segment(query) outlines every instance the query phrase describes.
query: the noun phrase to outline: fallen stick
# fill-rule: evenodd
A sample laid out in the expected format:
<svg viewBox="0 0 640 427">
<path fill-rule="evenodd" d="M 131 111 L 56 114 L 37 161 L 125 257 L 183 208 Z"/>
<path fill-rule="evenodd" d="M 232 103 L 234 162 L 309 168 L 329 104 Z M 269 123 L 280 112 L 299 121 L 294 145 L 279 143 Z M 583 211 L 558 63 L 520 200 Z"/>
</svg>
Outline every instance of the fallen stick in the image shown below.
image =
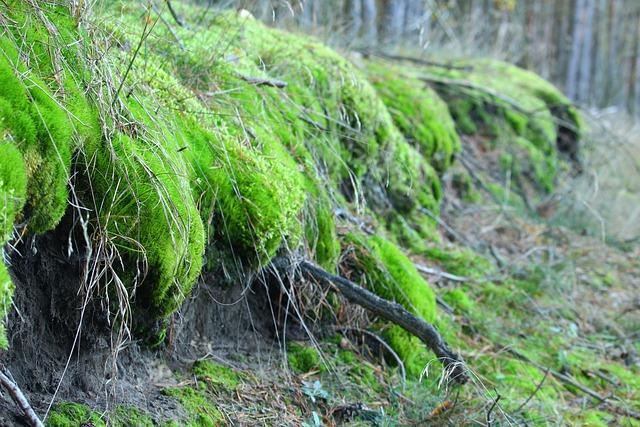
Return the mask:
<svg viewBox="0 0 640 427">
<path fill-rule="evenodd" d="M 5 374 L 5 369 L 3 366 L 0 370 L 0 385 L 8 392 L 12 399 L 20 409 L 31 427 L 44 427 L 44 425 L 31 407 L 28 401 L 18 386 L 10 377 L 10 375 Z"/>
<path fill-rule="evenodd" d="M 530 364 L 540 370 L 548 373 L 558 380 L 581 391 L 583 393 L 609 408 L 611 411 L 620 415 L 640 420 L 640 413 L 634 411 L 615 404 L 611 401 L 611 396 L 603 396 L 581 383 L 566 375 L 546 367 L 532 360 L 526 356 L 515 350 L 505 346 L 500 346 L 502 350 L 507 352 L 519 359 Z"/>
<path fill-rule="evenodd" d="M 468 379 L 466 372 L 465 363 L 461 357 L 449 348 L 433 325 L 413 315 L 400 304 L 382 298 L 352 282 L 340 276 L 334 275 L 307 261 L 302 261 L 299 267 L 311 277 L 321 282 L 334 285 L 346 299 L 398 325 L 421 340 L 424 344 L 434 352 L 448 373 L 450 379 L 459 384 L 464 384 Z"/>
<path fill-rule="evenodd" d="M 404 61 L 411 62 L 415 64 L 422 65 L 429 67 L 443 68 L 449 70 L 457 70 L 469 72 L 473 71 L 473 67 L 465 65 L 461 66 L 448 63 L 445 63 L 408 56 L 398 55 L 386 53 L 381 51 L 377 52 L 365 50 L 360 52 L 364 55 L 376 56 L 381 58 L 390 60 L 395 61 Z"/>
<path fill-rule="evenodd" d="M 266 86 L 273 87 L 281 89 L 287 87 L 287 82 L 281 80 L 250 76 L 238 73 L 235 74 L 242 80 L 253 85 L 260 86 Z"/>
<path fill-rule="evenodd" d="M 461 282 L 465 282 L 469 280 L 469 278 L 448 273 L 439 269 L 432 268 L 419 264 L 415 264 L 416 269 L 420 272 L 429 275 L 433 275 L 445 278 L 452 281 Z"/>
</svg>

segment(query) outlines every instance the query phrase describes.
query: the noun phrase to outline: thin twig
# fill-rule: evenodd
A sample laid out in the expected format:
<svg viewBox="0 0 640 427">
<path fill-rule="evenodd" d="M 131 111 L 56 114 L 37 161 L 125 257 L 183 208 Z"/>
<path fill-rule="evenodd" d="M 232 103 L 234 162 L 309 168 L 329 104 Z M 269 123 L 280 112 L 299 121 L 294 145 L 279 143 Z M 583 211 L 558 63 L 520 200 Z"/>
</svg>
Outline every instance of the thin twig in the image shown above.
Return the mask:
<svg viewBox="0 0 640 427">
<path fill-rule="evenodd" d="M 530 396 L 519 406 L 515 412 L 516 413 L 517 413 L 521 412 L 532 399 L 538 392 L 540 390 L 549 374 L 550 370 L 551 369 L 547 369 L 542 379 L 539 383 L 536 388 Z"/>
<path fill-rule="evenodd" d="M 398 365 L 400 369 L 402 378 L 403 388 L 406 386 L 406 372 L 405 367 L 401 359 L 395 351 L 381 338 L 377 335 L 370 331 L 363 329 L 351 327 L 340 327 L 336 329 L 343 332 L 350 331 L 360 333 L 369 337 L 373 339 L 381 345 L 392 356 Z"/>
<path fill-rule="evenodd" d="M 417 270 L 422 273 L 429 275 L 433 275 L 446 278 L 446 279 L 457 282 L 465 282 L 469 280 L 469 277 L 460 276 L 445 272 L 439 269 L 433 268 L 418 264 L 414 264 Z"/>
<path fill-rule="evenodd" d="M 184 27 L 184 24 L 174 9 L 170 1 L 171 0 L 165 0 L 165 2 L 167 5 L 169 11 L 172 16 L 176 22 L 180 27 Z"/>
<path fill-rule="evenodd" d="M 239 73 L 235 73 L 240 79 L 253 85 L 260 86 L 266 86 L 278 88 L 282 89 L 287 86 L 287 82 L 280 80 L 267 78 L 250 76 Z"/>
<path fill-rule="evenodd" d="M 490 427 L 493 423 L 493 419 L 491 415 L 494 409 L 497 405 L 500 399 L 501 399 L 501 396 L 498 392 L 493 402 L 488 411 L 486 415 L 486 423 L 487 427 Z"/>
<path fill-rule="evenodd" d="M 7 369 L 3 366 L 0 369 L 0 385 L 8 392 L 12 399 L 20 409 L 31 427 L 44 427 L 44 425 L 32 408 L 24 395 L 16 383 L 11 378 L 10 380 L 11 375 Z"/>
<path fill-rule="evenodd" d="M 441 68 L 449 70 L 458 70 L 468 72 L 473 71 L 473 67 L 469 65 L 454 65 L 450 63 L 445 63 L 419 58 L 408 56 L 392 54 L 378 51 L 365 50 L 360 52 L 364 55 L 376 56 L 385 59 L 396 61 L 402 61 L 411 62 L 418 65 L 422 65 L 430 67 Z"/>
</svg>

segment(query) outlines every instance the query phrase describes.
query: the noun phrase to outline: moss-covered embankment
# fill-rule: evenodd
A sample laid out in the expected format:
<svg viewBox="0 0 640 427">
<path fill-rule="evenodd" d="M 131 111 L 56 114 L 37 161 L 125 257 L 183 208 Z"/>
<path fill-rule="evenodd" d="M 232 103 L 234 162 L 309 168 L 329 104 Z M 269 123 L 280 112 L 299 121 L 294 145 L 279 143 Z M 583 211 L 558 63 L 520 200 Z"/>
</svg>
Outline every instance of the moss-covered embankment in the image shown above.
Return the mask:
<svg viewBox="0 0 640 427">
<path fill-rule="evenodd" d="M 575 141 L 580 125 L 576 111 L 555 88 L 530 73 L 500 62 L 472 61 L 467 71 L 364 60 L 353 62 L 314 39 L 269 28 L 247 14 L 209 13 L 180 4 L 180 13 L 191 23 L 189 27 L 170 26 L 134 1 L 111 4 L 107 10 L 95 10 L 92 22 L 81 21 L 82 12 L 64 7 L 10 0 L 2 6 L 0 76 L 0 239 L 3 244 L 26 235 L 54 230 L 67 209 L 79 209 L 94 256 L 114 259 L 104 280 L 115 312 L 130 305 L 133 310 L 119 319 L 147 325 L 150 318 L 162 323 L 180 308 L 203 271 L 211 272 L 221 283 L 238 284 L 245 275 L 268 265 L 278 252 L 297 251 L 328 269 L 334 271 L 343 252 L 356 280 L 383 296 L 397 301 L 428 321 L 436 320 L 435 296 L 406 254 L 432 254 L 429 243 L 440 240 L 435 219 L 443 196 L 440 177 L 452 165 L 462 146 L 459 134 L 476 134 L 505 149 L 504 167 L 522 170 L 541 192 L 550 191 L 562 161 L 557 148 Z M 389 328 L 383 333 L 413 376 L 418 376 L 428 357 L 417 341 L 401 329 Z M 10 310 L 13 287 L 8 270 L 13 253 L 7 245 L 5 262 L 0 264 L 0 315 Z M 336 218 L 337 210 L 368 218 L 367 230 Z M 0 345 L 9 345 L 2 329 Z"/>
</svg>

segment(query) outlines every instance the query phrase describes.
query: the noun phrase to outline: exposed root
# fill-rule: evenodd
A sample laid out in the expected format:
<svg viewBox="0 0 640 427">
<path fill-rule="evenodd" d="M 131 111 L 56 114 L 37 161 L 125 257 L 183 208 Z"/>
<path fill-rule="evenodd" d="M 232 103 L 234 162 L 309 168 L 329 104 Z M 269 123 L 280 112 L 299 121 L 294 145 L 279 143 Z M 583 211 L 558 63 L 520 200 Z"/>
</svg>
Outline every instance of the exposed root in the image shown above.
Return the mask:
<svg viewBox="0 0 640 427">
<path fill-rule="evenodd" d="M 44 427 L 44 425 L 32 408 L 24 395 L 16 383 L 11 378 L 11 374 L 2 366 L 0 369 L 0 385 L 8 392 L 12 399 L 20 409 L 25 417 L 29 425 L 33 427 Z"/>
<path fill-rule="evenodd" d="M 302 261 L 299 266 L 306 274 L 320 282 L 334 285 L 345 298 L 398 325 L 421 340 L 424 344 L 434 352 L 449 374 L 449 379 L 459 384 L 465 384 L 468 379 L 464 362 L 461 356 L 451 350 L 433 325 L 413 315 L 398 303 L 389 301 L 379 297 L 371 292 L 342 277 L 331 274 L 319 267 L 307 261 Z"/>
</svg>

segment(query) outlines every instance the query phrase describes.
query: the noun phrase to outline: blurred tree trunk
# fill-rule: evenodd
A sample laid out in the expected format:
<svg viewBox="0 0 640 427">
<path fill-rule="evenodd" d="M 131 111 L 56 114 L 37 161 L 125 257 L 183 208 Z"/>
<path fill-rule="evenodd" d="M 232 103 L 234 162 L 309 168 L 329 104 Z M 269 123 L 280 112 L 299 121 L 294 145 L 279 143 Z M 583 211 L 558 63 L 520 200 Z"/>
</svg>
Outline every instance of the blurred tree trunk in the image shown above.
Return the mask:
<svg viewBox="0 0 640 427">
<path fill-rule="evenodd" d="M 406 0 L 383 0 L 382 4 L 383 6 L 383 14 L 381 22 L 381 32 L 383 35 L 385 44 L 394 44 L 399 42 L 403 32 L 403 27 L 405 20 Z"/>
<path fill-rule="evenodd" d="M 585 6 L 585 0 L 576 0 L 575 7 L 573 13 L 573 29 L 572 34 L 570 55 L 567 73 L 565 88 L 566 94 L 571 99 L 575 101 L 577 93 L 577 85 L 579 74 L 580 55 L 582 51 L 583 28 L 582 27 L 583 17 Z"/>
<path fill-rule="evenodd" d="M 635 27 L 631 35 L 633 39 L 629 64 L 630 69 L 628 77 L 627 100 L 627 110 L 632 114 L 636 113 L 637 99 L 638 67 L 638 50 L 640 46 L 640 8 L 636 8 L 635 19 Z"/>
<path fill-rule="evenodd" d="M 609 105 L 614 99 L 614 73 L 617 63 L 616 53 L 618 46 L 616 28 L 619 26 L 616 18 L 616 0 L 608 0 L 607 11 L 607 19 L 608 59 L 606 64 L 605 83 L 604 96 L 602 104 L 605 105 Z"/>
<path fill-rule="evenodd" d="M 363 0 L 362 4 L 363 32 L 363 39 L 366 45 L 370 46 L 374 45 L 377 41 L 377 9 L 375 0 Z"/>
<path fill-rule="evenodd" d="M 345 32 L 349 40 L 353 41 L 353 40 L 359 36 L 362 26 L 363 22 L 362 15 L 362 0 L 346 0 L 345 9 L 346 22 L 345 23 Z"/>
<path fill-rule="evenodd" d="M 593 27 L 593 20 L 595 8 L 595 0 L 585 0 L 584 8 L 583 37 L 580 56 L 581 56 L 578 86 L 577 101 L 585 103 L 589 101 L 590 86 L 591 78 L 591 61 L 593 53 L 592 51 Z"/>
</svg>

